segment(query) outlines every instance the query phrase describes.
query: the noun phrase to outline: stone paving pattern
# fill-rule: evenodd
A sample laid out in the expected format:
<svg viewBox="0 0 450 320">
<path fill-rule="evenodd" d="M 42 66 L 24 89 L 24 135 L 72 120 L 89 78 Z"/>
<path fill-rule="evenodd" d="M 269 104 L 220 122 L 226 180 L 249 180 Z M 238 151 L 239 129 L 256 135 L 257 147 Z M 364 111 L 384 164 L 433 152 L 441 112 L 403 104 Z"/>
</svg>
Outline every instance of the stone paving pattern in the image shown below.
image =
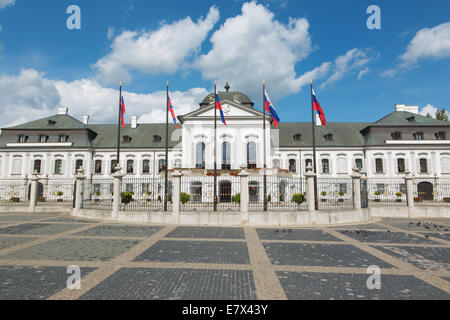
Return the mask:
<svg viewBox="0 0 450 320">
<path fill-rule="evenodd" d="M 236 227 L 232 228 L 186 226 L 133 225 L 74 219 L 67 215 L 0 213 L 0 299 L 44 299 L 57 300 L 62 299 L 185 300 L 330 299 L 450 299 L 450 219 L 385 219 L 359 225 L 297 228 Z M 81 266 L 81 290 L 70 290 L 65 287 L 69 275 L 66 268 L 71 265 Z M 366 267 L 375 265 L 381 268 L 381 290 L 369 290 L 366 284 L 369 277 Z"/>
</svg>

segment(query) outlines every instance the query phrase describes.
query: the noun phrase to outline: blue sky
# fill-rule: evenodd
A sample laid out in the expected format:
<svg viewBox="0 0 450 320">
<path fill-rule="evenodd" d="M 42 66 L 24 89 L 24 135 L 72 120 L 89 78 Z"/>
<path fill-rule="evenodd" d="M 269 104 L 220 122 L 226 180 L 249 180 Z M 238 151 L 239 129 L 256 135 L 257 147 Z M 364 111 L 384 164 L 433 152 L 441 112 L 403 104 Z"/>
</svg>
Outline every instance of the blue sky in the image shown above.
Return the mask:
<svg viewBox="0 0 450 320">
<path fill-rule="evenodd" d="M 329 121 L 375 121 L 393 111 L 394 104 L 418 105 L 422 108 L 449 108 L 450 70 L 450 2 L 446 0 L 412 1 L 319 0 L 213 1 L 78 0 L 64 1 L 0 0 L 0 94 L 5 97 L 3 107 L 8 113 L 0 122 L 1 127 L 53 114 L 59 106 L 69 106 L 71 114 L 79 118 L 85 114 L 90 115 L 92 122 L 115 122 L 118 81 L 123 78 L 128 117 L 133 114 L 139 115 L 142 122 L 161 122 L 164 117 L 164 89 L 166 80 L 170 80 L 177 115 L 191 111 L 212 88 L 214 79 L 218 79 L 220 86 L 228 79 L 233 90 L 244 91 L 261 108 L 261 80 L 266 79 L 269 92 L 282 121 L 310 121 L 309 80 L 313 78 L 316 93 Z M 77 4 L 81 10 L 81 30 L 67 30 L 67 6 Z M 366 25 L 368 6 L 374 4 L 381 8 L 381 30 L 369 30 Z"/>
</svg>

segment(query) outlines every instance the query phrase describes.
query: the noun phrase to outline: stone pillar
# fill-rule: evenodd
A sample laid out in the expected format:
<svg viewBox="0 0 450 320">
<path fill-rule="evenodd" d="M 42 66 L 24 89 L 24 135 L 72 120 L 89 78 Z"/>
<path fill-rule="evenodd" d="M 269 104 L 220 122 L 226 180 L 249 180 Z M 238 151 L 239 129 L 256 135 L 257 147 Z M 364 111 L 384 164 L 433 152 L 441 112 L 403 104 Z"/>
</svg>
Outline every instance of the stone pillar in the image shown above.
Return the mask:
<svg viewBox="0 0 450 320">
<path fill-rule="evenodd" d="M 179 224 L 180 203 L 181 187 L 181 183 L 182 171 L 177 168 L 172 174 L 173 180 L 173 184 L 172 201 L 173 205 L 172 206 L 172 223 L 175 224 Z"/>
<path fill-rule="evenodd" d="M 78 211 L 82 206 L 84 188 L 83 187 L 83 181 L 87 178 L 84 174 L 84 170 L 81 166 L 77 172 L 76 176 L 75 174 L 76 184 L 75 203 L 75 211 Z"/>
<path fill-rule="evenodd" d="M 28 174 L 25 174 L 24 179 L 24 189 L 25 187 L 24 194 L 25 200 L 28 199 L 28 180 L 29 182 Z"/>
<path fill-rule="evenodd" d="M 248 184 L 248 179 L 249 173 L 245 170 L 247 166 L 241 166 L 241 171 L 238 175 L 240 178 L 240 199 L 241 225 L 248 225 L 249 221 L 248 210 L 249 195 Z"/>
<path fill-rule="evenodd" d="M 32 175 L 30 180 L 31 182 L 30 199 L 29 208 L 29 212 L 35 213 L 35 210 L 37 200 L 38 184 L 39 178 L 38 176 L 39 174 L 36 170 Z"/>
<path fill-rule="evenodd" d="M 306 171 L 305 176 L 307 180 L 306 187 L 307 202 L 308 206 L 308 211 L 313 212 L 315 212 L 315 205 L 314 184 L 314 178 L 316 175 L 312 170 L 312 165 L 308 164 L 307 168 L 306 166 Z"/>
<path fill-rule="evenodd" d="M 406 174 L 405 179 L 406 186 L 407 200 L 408 207 L 414 207 L 414 201 L 413 184 L 414 176 L 409 170 Z"/>
<path fill-rule="evenodd" d="M 361 209 L 361 179 L 362 175 L 359 173 L 359 169 L 355 167 L 351 170 L 353 171 L 351 175 L 352 180 L 353 184 L 353 199 L 354 209 L 359 210 Z"/>
<path fill-rule="evenodd" d="M 114 220 L 118 220 L 119 210 L 120 212 L 121 196 L 121 184 L 123 177 L 127 175 L 121 172 L 122 168 L 119 163 L 115 168 L 116 171 L 112 175 L 114 179 L 114 187 L 113 204 L 112 219 Z"/>
</svg>

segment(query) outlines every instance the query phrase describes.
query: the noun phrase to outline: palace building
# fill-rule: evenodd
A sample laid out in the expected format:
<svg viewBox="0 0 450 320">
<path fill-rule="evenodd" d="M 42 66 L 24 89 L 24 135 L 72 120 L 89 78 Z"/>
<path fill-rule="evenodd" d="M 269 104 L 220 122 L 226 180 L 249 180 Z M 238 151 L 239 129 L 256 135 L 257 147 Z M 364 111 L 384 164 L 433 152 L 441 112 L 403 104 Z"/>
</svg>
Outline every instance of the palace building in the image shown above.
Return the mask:
<svg viewBox="0 0 450 320">
<path fill-rule="evenodd" d="M 450 177 L 450 123 L 419 115 L 417 106 L 396 105 L 394 111 L 378 121 L 369 123 L 353 122 L 330 122 L 324 127 L 318 121 L 316 129 L 318 177 L 348 177 L 354 166 L 362 169 L 369 178 L 389 178 L 402 177 L 409 171 L 422 178 Z M 52 179 L 72 179 L 78 168 L 83 167 L 90 179 L 109 178 L 116 164 L 117 124 L 90 124 L 88 115 L 79 120 L 68 115 L 68 108 L 60 108 L 58 114 L 16 126 L 2 129 L 0 140 L 0 179 L 20 179 L 36 171 Z M 227 91 L 219 93 L 228 126 L 221 124 L 218 115 L 217 132 L 217 168 L 221 170 L 235 170 L 244 166 L 250 168 L 263 168 L 264 136 L 266 134 L 267 167 L 291 172 L 294 177 L 302 177 L 306 167 L 313 160 L 311 122 L 281 122 L 278 128 L 273 127 L 270 116 L 266 115 L 266 131 L 263 130 L 262 112 L 258 110 L 248 96 L 240 92 L 230 92 L 227 86 Z M 212 92 L 201 102 L 197 110 L 178 117 L 181 124 L 178 129 L 169 123 L 169 169 L 176 167 L 188 169 L 214 169 L 214 96 Z M 159 177 L 165 166 L 165 124 L 137 124 L 138 116 L 132 116 L 130 125 L 121 129 L 121 164 L 127 174 L 137 177 Z"/>
</svg>

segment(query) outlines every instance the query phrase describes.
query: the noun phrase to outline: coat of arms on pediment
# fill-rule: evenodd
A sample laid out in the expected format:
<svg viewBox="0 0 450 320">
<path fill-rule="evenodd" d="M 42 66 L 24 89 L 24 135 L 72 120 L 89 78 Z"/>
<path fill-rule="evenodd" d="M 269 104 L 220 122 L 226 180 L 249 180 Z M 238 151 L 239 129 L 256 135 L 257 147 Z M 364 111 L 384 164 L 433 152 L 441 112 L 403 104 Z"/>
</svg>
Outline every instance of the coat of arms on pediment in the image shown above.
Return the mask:
<svg viewBox="0 0 450 320">
<path fill-rule="evenodd" d="M 235 103 L 241 104 L 241 98 L 239 94 L 235 94 L 234 96 L 233 94 L 233 99 Z"/>
</svg>

